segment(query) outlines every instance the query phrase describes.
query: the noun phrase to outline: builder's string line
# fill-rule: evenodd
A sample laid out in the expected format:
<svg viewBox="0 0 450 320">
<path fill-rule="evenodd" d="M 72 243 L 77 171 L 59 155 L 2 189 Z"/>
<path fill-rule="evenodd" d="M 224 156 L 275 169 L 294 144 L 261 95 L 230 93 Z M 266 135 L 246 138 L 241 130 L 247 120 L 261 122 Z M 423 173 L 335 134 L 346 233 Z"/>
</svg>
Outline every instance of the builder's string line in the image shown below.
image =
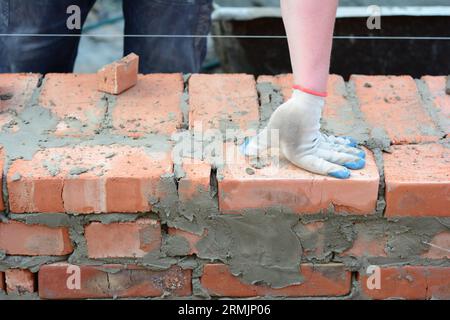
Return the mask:
<svg viewBox="0 0 450 320">
<path fill-rule="evenodd" d="M 286 39 L 286 36 L 256 35 L 150 35 L 128 34 L 127 35 L 121 34 L 29 34 L 23 33 L 25 34 L 12 33 L 14 34 L 0 34 L 0 37 L 85 37 L 94 38 L 98 37 L 109 38 L 225 38 L 248 39 Z M 426 40 L 441 41 L 450 40 L 450 36 L 334 36 L 333 38 L 337 40 Z"/>
</svg>

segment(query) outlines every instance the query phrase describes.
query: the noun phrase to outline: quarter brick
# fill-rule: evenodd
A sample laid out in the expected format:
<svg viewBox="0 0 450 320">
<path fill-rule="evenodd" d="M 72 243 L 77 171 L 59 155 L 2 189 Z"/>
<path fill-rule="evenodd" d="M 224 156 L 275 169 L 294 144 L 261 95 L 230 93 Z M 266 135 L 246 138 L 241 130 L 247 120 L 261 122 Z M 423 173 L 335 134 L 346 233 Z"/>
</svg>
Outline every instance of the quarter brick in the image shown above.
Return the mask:
<svg viewBox="0 0 450 320">
<path fill-rule="evenodd" d="M 227 154 L 235 155 L 233 162 L 229 161 L 221 173 L 222 179 L 219 180 L 219 206 L 222 213 L 240 213 L 244 210 L 251 209 L 264 209 L 274 207 L 282 207 L 296 213 L 317 213 L 321 211 L 325 211 L 332 205 L 337 213 L 344 212 L 354 214 L 370 214 L 374 212 L 377 198 L 379 179 L 378 171 L 372 153 L 367 150 L 367 162 L 365 170 L 353 171 L 351 180 L 340 180 L 310 173 L 295 166 L 282 159 L 277 166 L 273 164 L 259 169 L 250 168 L 251 166 L 233 145 L 228 145 Z"/>
<path fill-rule="evenodd" d="M 383 155 L 386 184 L 386 201 L 387 205 L 385 215 L 389 217 L 398 216 L 450 216 L 450 164 L 448 160 L 450 155 L 450 149 L 444 145 L 438 144 L 395 146 L 390 154 L 387 153 Z"/>
<path fill-rule="evenodd" d="M 351 279 L 351 273 L 345 270 L 344 266 L 340 264 L 315 265 L 305 264 L 301 265 L 301 273 L 304 278 L 303 283 L 278 289 L 274 289 L 267 286 L 246 284 L 236 276 L 232 275 L 228 267 L 222 264 L 209 264 L 204 267 L 203 274 L 201 278 L 201 284 L 211 296 L 222 297 L 245 297 L 268 296 L 307 297 L 332 296 L 343 296 L 350 293 Z"/>
<path fill-rule="evenodd" d="M 118 61 L 112 63 L 106 66 L 99 70 L 97 74 L 98 90 L 108 93 L 117 95 L 125 91 L 133 86 L 137 83 L 138 77 L 139 62 L 139 58 L 136 54 L 132 53 Z"/>
<path fill-rule="evenodd" d="M 252 75 L 238 74 L 216 74 L 212 75 L 200 74 L 192 75 L 189 81 L 189 108 L 190 106 L 189 120 L 190 128 L 196 131 L 202 132 L 210 129 L 220 129 L 222 134 L 226 133 L 227 129 L 244 131 L 258 128 L 259 116 L 259 109 L 258 98 L 255 79 Z"/>
<path fill-rule="evenodd" d="M 388 134 L 392 144 L 406 144 L 436 141 L 440 139 L 440 135 L 439 131 L 425 110 L 414 80 L 411 76 L 372 76 L 352 75 L 351 80 L 354 84 L 361 111 L 369 125 L 374 129 L 380 129 Z"/>
<path fill-rule="evenodd" d="M 5 271 L 6 285 L 6 290 L 8 294 L 15 294 L 20 295 L 35 292 L 35 276 L 32 272 L 28 270 L 16 269 L 9 269 Z"/>
<path fill-rule="evenodd" d="M 359 278 L 359 281 L 363 294 L 366 298 L 379 299 L 410 299 L 414 300 L 433 299 L 450 299 L 450 267 L 418 266 L 384 266 L 380 268 L 380 285 L 379 289 L 373 287 L 372 279 L 375 279 L 376 274 L 368 274 L 362 273 Z"/>
<path fill-rule="evenodd" d="M 58 119 L 54 134 L 58 136 L 85 136 L 94 134 L 100 127 L 105 115 L 106 109 L 106 102 L 103 100 L 104 94 L 97 91 L 96 74 L 48 74 L 45 78 L 39 100 L 40 105 L 50 110 Z"/>
<path fill-rule="evenodd" d="M 40 225 L 25 224 L 20 222 L 9 220 L 11 221 L 0 223 L 0 251 L 4 251 L 9 255 L 22 255 L 35 256 L 39 255 L 56 256 L 60 256 L 70 254 L 73 250 L 69 235 L 67 228 L 51 228 L 46 226 Z"/>
<path fill-rule="evenodd" d="M 91 258 L 116 258 L 131 257 L 129 258 L 144 257 L 147 253 L 159 250 L 161 243 L 161 227 L 159 221 L 148 219 L 141 219 L 135 222 L 118 223 L 104 224 L 95 222 L 88 225 L 85 229 L 85 235 L 87 243 L 88 256 Z"/>
<path fill-rule="evenodd" d="M 10 210 L 15 213 L 30 213 L 34 212 L 47 213 L 63 212 L 84 214 L 95 213 L 133 213 L 150 211 L 152 207 L 149 203 L 149 197 L 158 199 L 166 194 L 166 187 L 161 179 L 161 175 L 172 174 L 172 164 L 170 157 L 169 149 L 151 152 L 142 147 L 134 147 L 114 145 L 107 146 L 81 146 L 58 148 L 50 148 L 37 152 L 31 160 L 15 160 L 9 170 L 7 179 L 9 194 Z"/>
<path fill-rule="evenodd" d="M 181 108 L 182 97 L 184 88 L 183 78 L 181 74 L 151 74 L 147 75 L 139 75 L 137 85 L 118 96 L 112 112 L 112 122 L 115 133 L 132 137 L 141 137 L 151 133 L 166 135 L 170 136 L 177 132 L 178 128 L 182 127 L 183 118 Z"/>
<path fill-rule="evenodd" d="M 146 270 L 135 266 L 110 265 L 96 266 L 73 266 L 63 263 L 42 266 L 39 273 L 39 297 L 45 299 L 73 299 L 96 298 L 111 298 L 115 297 L 122 298 L 158 297 L 167 294 L 174 296 L 187 296 L 192 293 L 191 280 L 191 270 L 183 270 L 179 267 L 173 267 L 169 270 L 159 271 Z M 80 277 L 80 285 L 79 289 L 73 286 L 78 274 Z"/>
</svg>

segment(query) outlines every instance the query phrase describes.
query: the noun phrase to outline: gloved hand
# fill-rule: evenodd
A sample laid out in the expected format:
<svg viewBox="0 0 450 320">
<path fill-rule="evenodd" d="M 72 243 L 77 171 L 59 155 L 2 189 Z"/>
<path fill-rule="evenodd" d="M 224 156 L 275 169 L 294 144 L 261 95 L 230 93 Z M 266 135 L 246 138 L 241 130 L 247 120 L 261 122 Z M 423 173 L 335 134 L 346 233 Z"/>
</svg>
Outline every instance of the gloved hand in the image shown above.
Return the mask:
<svg viewBox="0 0 450 320">
<path fill-rule="evenodd" d="M 292 98 L 276 109 L 272 115 L 266 128 L 257 136 L 246 140 L 240 149 L 247 156 L 255 156 L 271 146 L 267 138 L 272 130 L 278 130 L 280 152 L 290 161 L 297 166 L 311 172 L 343 179 L 351 177 L 349 169 L 356 170 L 365 167 L 365 154 L 363 150 L 353 147 L 357 145 L 353 139 L 325 135 L 320 132 L 320 120 L 325 102 L 324 98 L 303 92 L 298 90 L 294 90 Z"/>
</svg>

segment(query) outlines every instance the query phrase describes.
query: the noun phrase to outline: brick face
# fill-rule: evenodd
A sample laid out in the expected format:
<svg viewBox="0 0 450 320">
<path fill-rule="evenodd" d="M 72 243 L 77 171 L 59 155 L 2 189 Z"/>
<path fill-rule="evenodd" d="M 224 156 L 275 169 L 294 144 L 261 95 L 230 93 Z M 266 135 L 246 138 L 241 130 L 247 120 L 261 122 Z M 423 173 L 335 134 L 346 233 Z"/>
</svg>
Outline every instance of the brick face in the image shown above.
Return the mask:
<svg viewBox="0 0 450 320">
<path fill-rule="evenodd" d="M 88 254 L 90 258 L 111 258 L 134 257 L 144 257 L 147 253 L 159 250 L 161 243 L 161 227 L 158 221 L 147 219 L 142 219 L 135 222 L 106 224 L 98 223 L 92 223 L 85 228 L 85 235 L 87 243 Z"/>
<path fill-rule="evenodd" d="M 313 174 L 300 169 L 282 160 L 279 166 L 267 166 L 261 169 L 252 169 L 250 165 L 238 151 L 230 151 L 235 146 L 229 145 L 226 152 L 236 155 L 235 161 L 227 165 L 221 173 L 223 177 L 219 182 L 219 204 L 221 212 L 228 213 L 237 213 L 247 209 L 261 209 L 280 206 L 297 213 L 316 213 L 322 210 L 327 210 L 332 203 L 337 212 L 346 212 L 354 214 L 370 214 L 374 212 L 377 198 L 379 179 L 378 171 L 372 154 L 368 151 L 366 169 L 352 172 L 352 178 L 347 181 L 340 180 Z M 249 169 L 254 173 L 248 175 Z"/>
<path fill-rule="evenodd" d="M 172 164 L 169 158 L 169 151 L 148 154 L 144 148 L 136 148 L 125 146 L 111 145 L 104 146 L 52 148 L 37 152 L 31 160 L 17 160 L 13 162 L 8 173 L 8 183 L 10 207 L 12 212 L 19 213 L 39 212 L 44 213 L 64 212 L 85 214 L 94 213 L 109 213 L 116 212 L 121 213 L 146 212 L 152 209 L 148 199 L 152 196 L 158 198 L 164 195 L 164 185 L 160 178 L 163 174 L 172 174 Z M 20 179 L 16 180 L 18 174 Z"/>
<path fill-rule="evenodd" d="M 410 299 L 414 300 L 433 299 L 450 299 L 450 267 L 416 266 L 400 266 L 398 267 L 382 267 L 380 273 L 380 289 L 373 288 L 371 279 L 368 278 L 372 275 L 363 274 L 360 276 L 359 281 L 363 294 L 366 298 L 379 299 Z"/>
<path fill-rule="evenodd" d="M 8 294 L 13 294 L 17 295 L 28 294 L 35 292 L 36 287 L 35 286 L 35 274 L 28 270 L 14 269 L 9 269 L 5 271 L 6 285 L 6 290 Z"/>
<path fill-rule="evenodd" d="M 256 89 L 256 83 L 254 77 L 250 75 L 237 74 L 219 75 L 203 75 L 192 75 L 189 81 L 190 128 L 196 131 L 202 131 L 210 129 L 219 129 L 224 135 L 227 129 L 237 129 L 244 131 L 258 128 L 259 114 L 258 97 Z"/>
<path fill-rule="evenodd" d="M 294 285 L 279 289 L 274 289 L 264 286 L 246 284 L 237 277 L 233 276 L 226 265 L 218 264 L 209 264 L 204 267 L 203 274 L 201 278 L 201 284 L 211 296 L 220 297 L 245 297 L 268 296 L 307 297 L 330 296 L 343 296 L 350 293 L 350 283 L 351 277 L 350 272 L 344 270 L 344 266 L 339 264 L 317 265 L 301 265 L 301 273 L 304 278 L 304 283 L 298 285 Z"/>
<path fill-rule="evenodd" d="M 34 225 L 13 221 L 6 222 L 0 223 L 0 251 L 4 251 L 9 255 L 24 255 L 33 256 L 44 255 L 53 256 L 51 255 L 60 256 L 70 254 L 73 250 L 72 244 L 69 237 L 68 228 L 52 228 L 41 225 Z"/>
<path fill-rule="evenodd" d="M 0 146 L 0 169 L 3 172 L 5 156 L 5 152 L 2 146 Z M 5 206 L 3 198 L 3 188 L 0 188 L 0 211 L 1 211 L 5 210 Z M 0 177 L 0 186 L 3 186 L 3 174 L 1 174 Z"/>
<path fill-rule="evenodd" d="M 45 78 L 39 100 L 39 104 L 45 108 L 49 109 L 58 119 L 55 132 L 54 134 L 58 136 L 87 136 L 92 135 L 99 129 L 104 117 L 106 110 L 106 104 L 102 98 L 104 94 L 96 90 L 96 74 L 47 74 Z"/>
<path fill-rule="evenodd" d="M 444 145 L 438 144 L 399 146 L 394 147 L 391 154 L 385 153 L 383 156 L 384 160 L 386 184 L 386 201 L 387 205 L 385 214 L 389 217 L 396 216 L 450 216 L 450 164 L 448 160 L 450 155 L 450 149 Z"/>
<path fill-rule="evenodd" d="M 60 263 L 41 267 L 38 278 L 39 280 L 39 296 L 43 299 L 74 299 L 97 298 L 111 298 L 115 297 L 122 298 L 157 297 L 167 293 L 173 296 L 187 296 L 192 293 L 191 280 L 191 271 L 176 267 L 163 271 L 153 271 L 131 266 L 126 267 L 118 265 L 106 265 L 98 267 L 92 266 L 83 266 L 72 268 L 68 264 Z M 77 284 L 74 280 L 77 275 L 80 275 L 80 289 L 73 289 L 77 286 L 68 286 L 67 284 Z M 115 271 L 120 268 L 119 272 Z"/>
<path fill-rule="evenodd" d="M 184 88 L 183 78 L 181 74 L 150 74 L 148 75 L 139 75 L 137 84 L 132 88 L 117 97 L 112 113 L 112 118 L 113 132 L 122 135 L 133 137 L 141 137 L 149 133 L 153 133 L 171 136 L 182 126 L 183 118 L 181 108 L 182 96 Z"/>
<path fill-rule="evenodd" d="M 432 107 L 434 107 L 440 122 L 441 126 L 447 136 L 450 132 L 450 94 L 446 94 L 446 89 L 447 77 L 443 76 L 425 76 L 421 78 L 426 84 L 433 100 L 433 104 Z"/>
<path fill-rule="evenodd" d="M 370 126 L 375 129 L 381 129 L 385 131 L 391 140 L 391 144 L 405 144 L 437 141 L 440 137 L 439 131 L 425 110 L 414 80 L 409 76 L 363 76 L 355 75 L 350 78 L 355 86 L 356 93 L 362 113 Z"/>
</svg>

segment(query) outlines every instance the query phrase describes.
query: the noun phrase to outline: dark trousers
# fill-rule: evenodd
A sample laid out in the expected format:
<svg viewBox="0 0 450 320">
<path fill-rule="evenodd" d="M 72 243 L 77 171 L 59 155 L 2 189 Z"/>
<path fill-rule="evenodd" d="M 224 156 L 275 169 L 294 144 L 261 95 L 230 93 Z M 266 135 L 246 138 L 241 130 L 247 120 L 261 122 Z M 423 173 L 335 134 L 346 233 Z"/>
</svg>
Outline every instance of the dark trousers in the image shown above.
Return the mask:
<svg viewBox="0 0 450 320">
<path fill-rule="evenodd" d="M 125 34 L 134 35 L 207 35 L 210 29 L 212 5 L 211 0 L 123 0 L 123 8 L 125 23 Z M 72 72 L 79 44 L 79 37 L 37 36 L 0 36 L 0 72 L 35 72 L 39 73 L 60 72 Z M 66 23 L 69 16 L 66 9 L 71 5 L 77 5 L 81 10 L 81 19 L 82 25 L 96 0 L 0 0 L 0 34 L 80 34 L 81 30 L 69 30 Z M 124 40 L 124 55 L 133 52 L 140 56 L 140 73 L 175 72 L 182 72 L 187 73 L 198 72 L 206 54 L 206 37 L 131 37 Z"/>
</svg>

